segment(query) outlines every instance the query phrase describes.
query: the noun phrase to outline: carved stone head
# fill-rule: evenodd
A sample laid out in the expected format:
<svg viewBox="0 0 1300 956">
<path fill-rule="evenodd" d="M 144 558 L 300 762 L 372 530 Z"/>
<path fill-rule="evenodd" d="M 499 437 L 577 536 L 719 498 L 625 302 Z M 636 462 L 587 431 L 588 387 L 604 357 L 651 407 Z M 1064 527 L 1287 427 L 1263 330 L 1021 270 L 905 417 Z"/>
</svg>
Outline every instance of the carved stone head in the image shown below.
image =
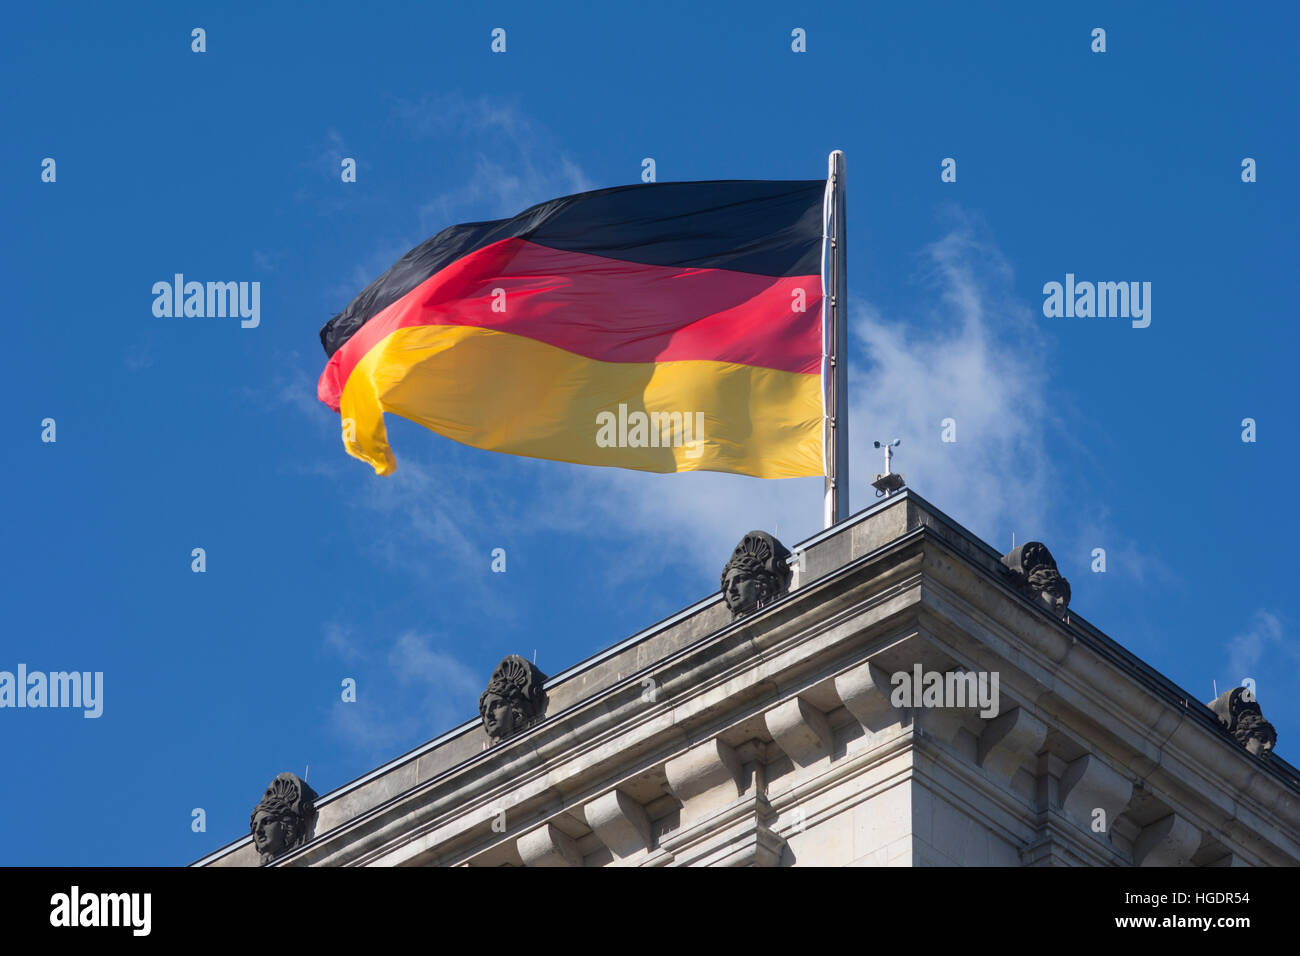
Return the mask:
<svg viewBox="0 0 1300 956">
<path fill-rule="evenodd" d="M 776 539 L 763 531 L 750 531 L 739 543 L 722 571 L 721 584 L 724 599 L 735 620 L 753 612 L 785 595 L 789 590 L 791 571 L 788 564 L 791 552 Z"/>
<path fill-rule="evenodd" d="M 1056 617 L 1064 619 L 1071 595 L 1069 582 L 1059 574 L 1056 563 L 1049 550 L 1040 541 L 1023 544 L 1001 558 L 1016 586 L 1025 595 L 1038 602 Z"/>
<path fill-rule="evenodd" d="M 542 686 L 547 678 L 534 664 L 517 655 L 509 655 L 501 661 L 493 673 L 487 688 L 480 697 L 479 710 L 485 731 L 495 744 L 543 720 L 548 700 Z"/>
<path fill-rule="evenodd" d="M 264 864 L 306 843 L 314 816 L 314 804 L 317 794 L 302 780 L 293 774 L 285 772 L 278 775 L 267 788 L 261 801 L 253 811 L 250 818 L 250 826 L 255 846 Z"/>
<path fill-rule="evenodd" d="M 1245 687 L 1237 687 L 1222 694 L 1207 705 L 1215 713 L 1226 730 L 1248 751 L 1262 757 L 1267 757 L 1275 747 L 1277 736 L 1275 728 L 1264 718 L 1259 704 L 1250 690 Z"/>
</svg>

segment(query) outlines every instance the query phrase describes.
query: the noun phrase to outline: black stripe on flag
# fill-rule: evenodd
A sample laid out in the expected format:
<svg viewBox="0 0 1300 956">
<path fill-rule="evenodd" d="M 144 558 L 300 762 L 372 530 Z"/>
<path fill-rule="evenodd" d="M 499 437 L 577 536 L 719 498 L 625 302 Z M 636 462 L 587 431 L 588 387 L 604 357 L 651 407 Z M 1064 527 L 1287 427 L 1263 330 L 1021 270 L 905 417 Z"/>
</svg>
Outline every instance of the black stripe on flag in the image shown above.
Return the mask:
<svg viewBox="0 0 1300 956">
<path fill-rule="evenodd" d="M 510 219 L 451 226 L 410 251 L 321 329 L 320 337 L 327 355 L 333 355 L 366 321 L 455 260 L 498 241 L 516 237 L 548 247 L 650 265 L 721 269 L 776 277 L 819 274 L 820 270 L 824 181 L 773 181 L 727 180 L 619 186 L 555 199 L 535 206 Z"/>
</svg>

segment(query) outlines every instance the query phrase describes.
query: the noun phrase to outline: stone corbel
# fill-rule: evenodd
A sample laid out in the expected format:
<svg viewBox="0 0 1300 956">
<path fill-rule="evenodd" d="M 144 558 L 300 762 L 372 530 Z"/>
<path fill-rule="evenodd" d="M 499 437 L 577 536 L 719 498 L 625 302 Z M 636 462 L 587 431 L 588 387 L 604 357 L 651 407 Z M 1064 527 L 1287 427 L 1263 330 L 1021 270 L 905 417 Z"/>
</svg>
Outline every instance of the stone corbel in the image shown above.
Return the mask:
<svg viewBox="0 0 1300 956">
<path fill-rule="evenodd" d="M 949 744 L 956 742 L 959 733 L 967 724 L 970 718 L 978 716 L 980 712 L 979 704 L 969 701 L 966 706 L 923 706 L 913 708 L 913 723 L 924 733 Z M 957 667 L 952 672 L 944 672 L 943 677 L 946 684 L 948 673 L 963 675 L 972 673 L 965 668 Z M 917 693 L 917 689 L 913 686 L 913 694 Z"/>
<path fill-rule="evenodd" d="M 1134 843 L 1133 852 L 1134 865 L 1146 867 L 1180 867 L 1189 866 L 1192 857 L 1199 847 L 1202 834 L 1194 824 L 1174 812 L 1142 829 Z"/>
<path fill-rule="evenodd" d="M 1106 828 L 1108 832 L 1113 820 L 1128 807 L 1133 795 L 1133 783 L 1091 754 L 1085 754 L 1068 765 L 1061 779 L 1059 790 L 1062 812 L 1073 822 L 1091 831 L 1095 809 L 1101 808 L 1106 813 Z"/>
<path fill-rule="evenodd" d="M 734 750 L 719 739 L 715 738 L 690 749 L 685 753 L 666 762 L 665 771 L 669 787 L 673 794 L 683 803 L 682 820 L 683 826 L 737 800 L 741 794 L 741 763 Z"/>
<path fill-rule="evenodd" d="M 586 821 L 604 845 L 609 848 L 616 860 L 621 860 L 649 847 L 651 842 L 651 825 L 644 806 L 621 791 L 616 789 L 597 798 L 586 805 L 583 810 Z"/>
<path fill-rule="evenodd" d="M 520 836 L 517 841 L 516 846 L 525 866 L 536 867 L 562 867 L 566 866 L 579 867 L 583 865 L 582 857 L 574 840 L 554 825 L 548 822 Z"/>
<path fill-rule="evenodd" d="M 1046 738 L 1047 725 L 1029 713 L 1022 707 L 1017 708 L 985 721 L 985 727 L 979 738 L 977 756 L 979 764 L 1008 778 L 1013 777 L 1020 768 L 1035 758 Z"/>
<path fill-rule="evenodd" d="M 914 725 L 919 727 L 924 733 L 950 744 L 954 742 L 964 723 L 964 716 L 971 711 L 950 707 L 934 707 L 930 708 L 915 708 L 914 713 Z"/>
<path fill-rule="evenodd" d="M 891 686 L 889 674 L 869 661 L 865 661 L 856 667 L 834 678 L 835 689 L 842 703 L 868 732 L 875 733 L 888 727 L 903 722 L 904 713 L 890 704 Z"/>
<path fill-rule="evenodd" d="M 767 728 L 781 748 L 799 768 L 806 768 L 831 752 L 832 734 L 825 713 L 799 697 L 795 697 L 766 712 L 764 716 Z"/>
</svg>

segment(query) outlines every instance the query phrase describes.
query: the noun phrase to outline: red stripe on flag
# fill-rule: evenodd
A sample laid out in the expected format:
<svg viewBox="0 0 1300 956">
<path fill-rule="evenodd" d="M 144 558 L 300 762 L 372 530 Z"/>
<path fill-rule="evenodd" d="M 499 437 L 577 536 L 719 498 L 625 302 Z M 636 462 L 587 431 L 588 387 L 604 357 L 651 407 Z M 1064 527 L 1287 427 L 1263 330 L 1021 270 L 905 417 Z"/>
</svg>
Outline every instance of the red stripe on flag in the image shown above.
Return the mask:
<svg viewBox="0 0 1300 956">
<path fill-rule="evenodd" d="M 642 362 L 710 360 L 812 374 L 820 372 L 822 342 L 820 276 L 773 277 L 715 269 L 656 266 L 549 248 L 518 239 L 507 239 L 471 253 L 442 269 L 372 317 L 330 359 L 317 386 L 320 399 L 335 410 L 351 370 L 372 347 L 399 328 L 424 325 L 462 325 L 509 332 L 561 348 L 578 355 L 607 362 Z"/>
</svg>

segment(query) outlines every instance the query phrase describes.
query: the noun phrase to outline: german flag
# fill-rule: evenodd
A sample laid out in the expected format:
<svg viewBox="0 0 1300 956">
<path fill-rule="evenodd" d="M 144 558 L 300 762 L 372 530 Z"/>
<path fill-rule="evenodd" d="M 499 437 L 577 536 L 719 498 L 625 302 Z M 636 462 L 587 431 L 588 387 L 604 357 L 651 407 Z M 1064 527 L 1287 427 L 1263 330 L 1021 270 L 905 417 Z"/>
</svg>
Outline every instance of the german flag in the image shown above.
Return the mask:
<svg viewBox="0 0 1300 956">
<path fill-rule="evenodd" d="M 824 181 L 712 181 L 621 186 L 550 200 L 509 219 L 451 226 L 409 252 L 322 328 L 320 337 L 329 359 L 318 385 L 318 398 L 341 415 L 346 450 L 386 475 L 395 468 L 382 413 L 393 412 L 465 445 L 522 456 L 660 472 L 709 470 L 772 478 L 823 475 L 821 272 Z"/>
</svg>

